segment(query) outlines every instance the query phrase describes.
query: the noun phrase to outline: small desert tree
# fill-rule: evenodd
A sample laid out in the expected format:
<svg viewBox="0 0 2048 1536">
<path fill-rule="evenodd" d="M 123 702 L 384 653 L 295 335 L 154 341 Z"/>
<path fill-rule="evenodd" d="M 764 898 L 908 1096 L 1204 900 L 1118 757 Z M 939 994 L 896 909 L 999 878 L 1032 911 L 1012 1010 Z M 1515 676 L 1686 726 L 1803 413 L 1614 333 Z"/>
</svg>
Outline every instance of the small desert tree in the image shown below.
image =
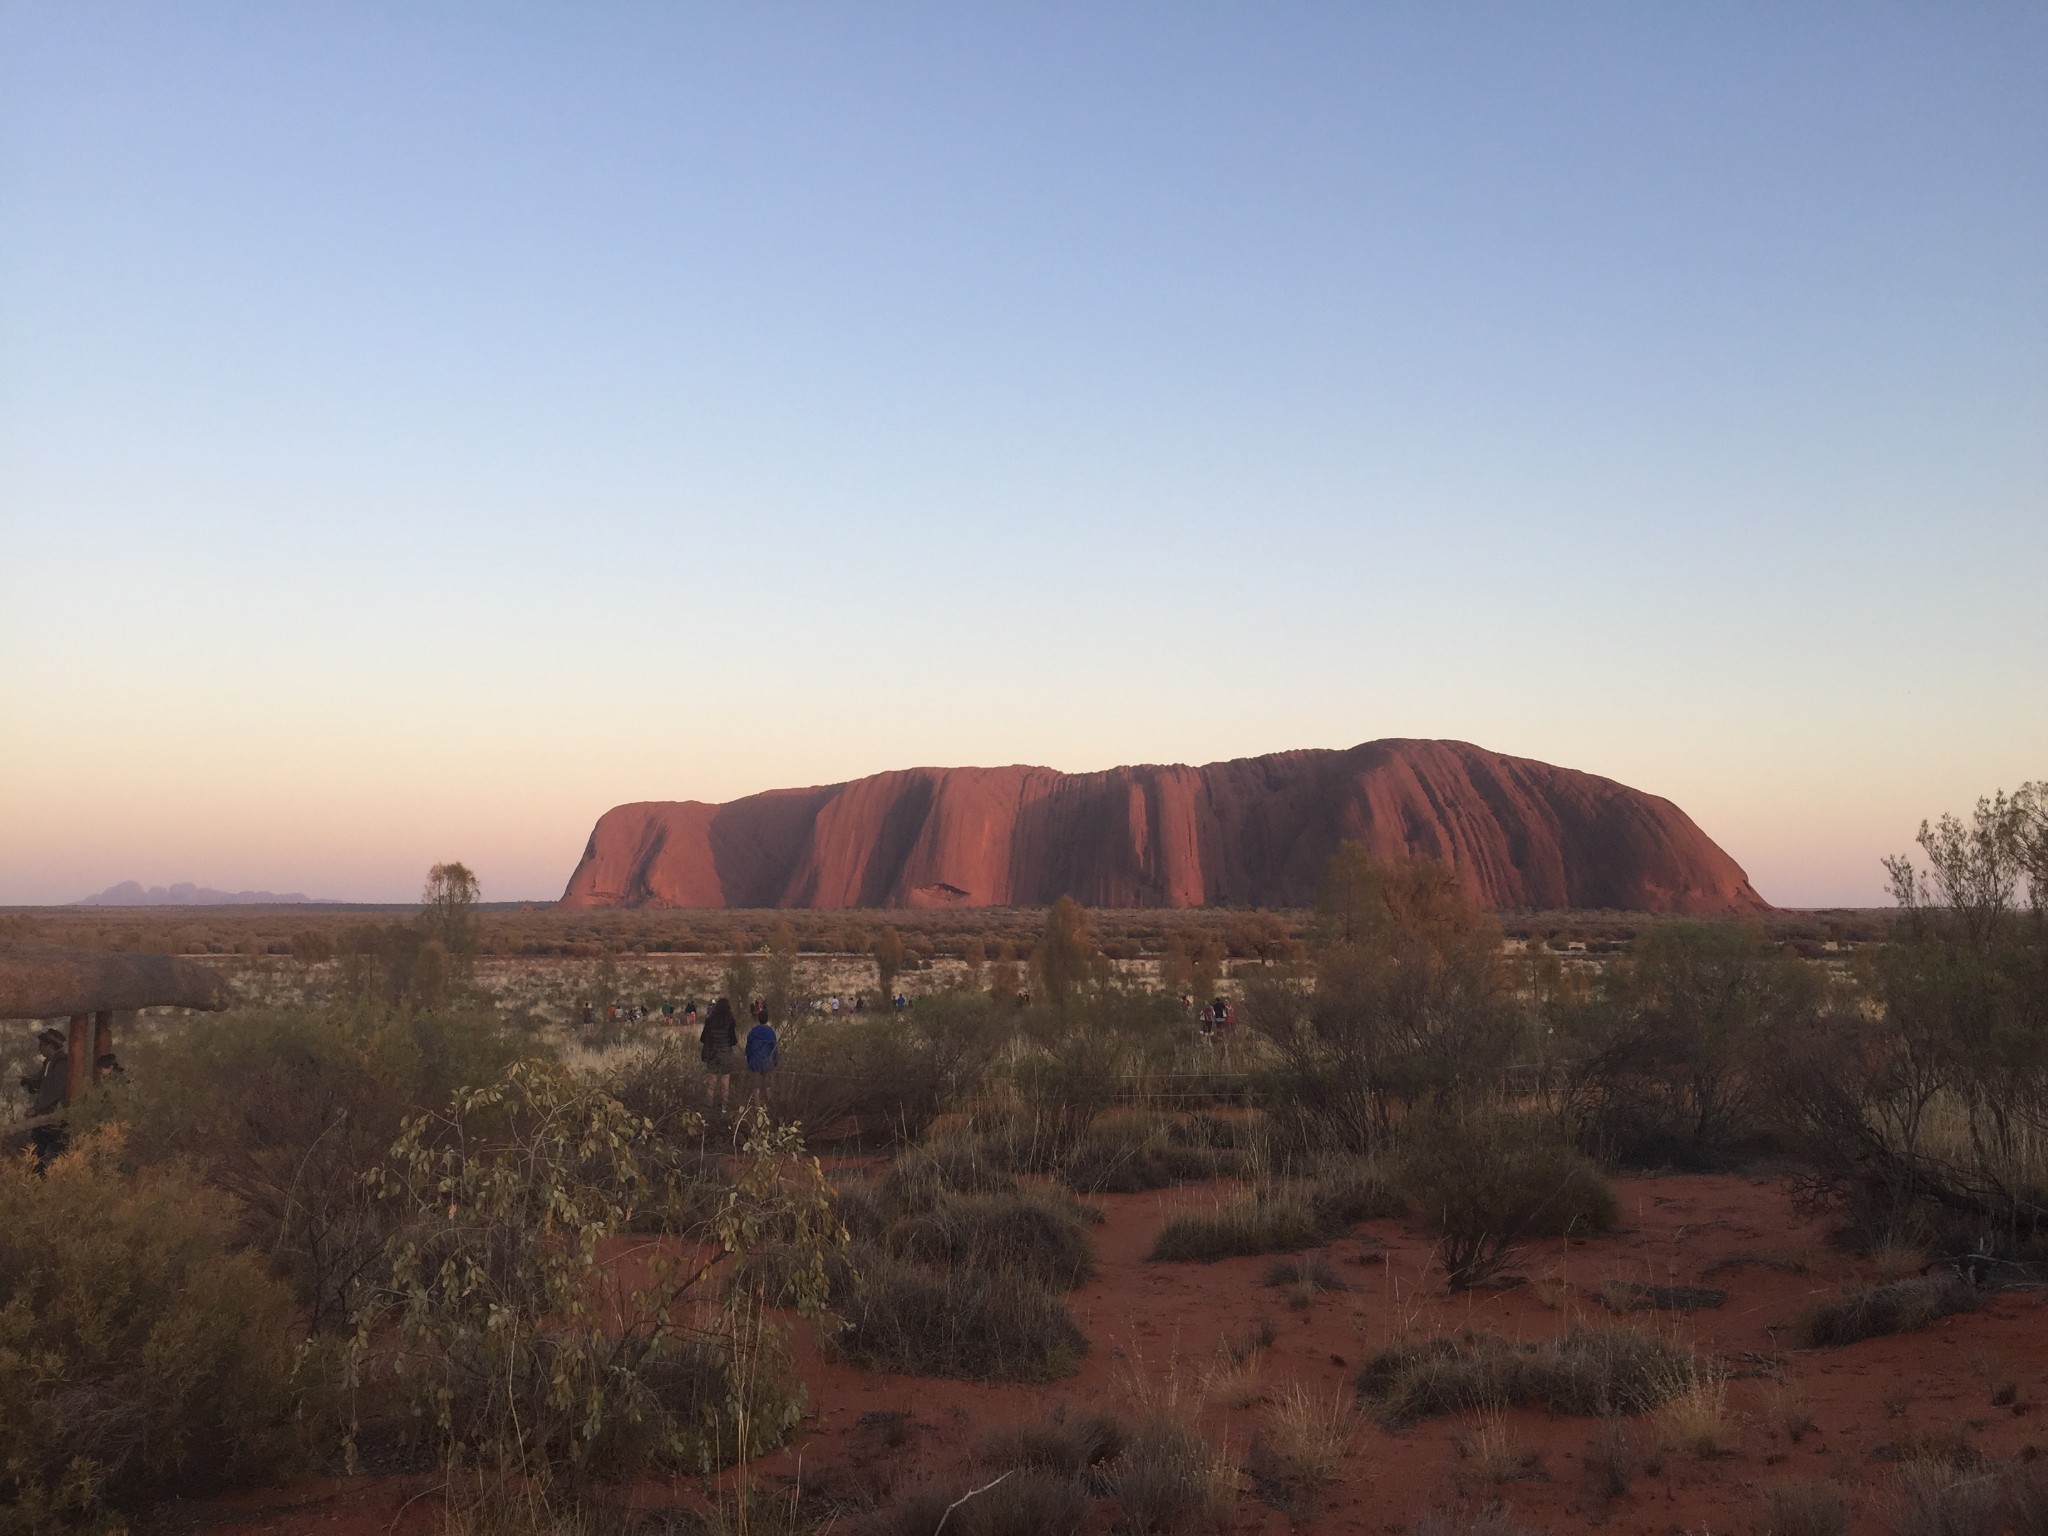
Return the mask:
<svg viewBox="0 0 2048 1536">
<path fill-rule="evenodd" d="M 729 959 L 723 975 L 723 990 L 736 1012 L 745 1012 L 755 994 L 758 977 L 752 955 L 744 951 L 736 951 Z"/>
<path fill-rule="evenodd" d="M 906 956 L 904 942 L 896 927 L 888 925 L 874 943 L 873 951 L 879 991 L 885 1001 L 894 996 L 896 979 L 904 967 Z"/>
<path fill-rule="evenodd" d="M 784 921 L 776 926 L 769 938 L 767 958 L 762 970 L 763 995 L 771 1020 L 779 1024 L 786 1024 L 792 1016 L 798 1001 L 799 986 L 797 968 L 798 941 L 791 923 Z"/>
<path fill-rule="evenodd" d="M 420 924 L 430 939 L 437 940 L 458 970 L 468 967 L 478 948 L 478 924 L 475 909 L 480 894 L 476 876 L 461 862 L 434 863 L 429 872 L 423 891 Z"/>
<path fill-rule="evenodd" d="M 1304 1008 L 1256 1009 L 1254 1022 L 1269 1032 L 1284 1056 L 1273 1083 L 1277 1103 L 1324 1138 L 1362 1151 L 1385 1138 L 1399 1111 L 1426 1104 L 1447 1112 L 1496 1086 L 1517 1042 L 1520 1019 L 1501 961 L 1499 931 L 1470 901 L 1451 869 L 1427 862 L 1380 865 L 1358 844 L 1346 843 L 1332 856 L 1318 909 L 1314 988 Z"/>
<path fill-rule="evenodd" d="M 1977 1243 L 1996 1236 L 2016 1244 L 2048 1231 L 2048 978 L 2048 895 L 2037 880 L 2048 787 L 2038 784 L 1981 799 L 1969 823 L 1951 815 L 1921 827 L 1918 841 L 1928 867 L 1924 873 L 1905 855 L 1885 861 L 1902 912 L 1885 944 L 1865 964 L 1874 1008 L 1837 1010 L 1782 1053 L 1784 1103 L 1819 1167 L 1861 1207 L 1854 1214 L 1873 1232 L 1885 1226 L 1968 1227 L 1955 1235 Z"/>
<path fill-rule="evenodd" d="M 1022 990 L 1022 977 L 1015 947 L 1010 941 L 999 941 L 995 960 L 989 968 L 989 993 L 997 1004 L 1014 1004 Z"/>
<path fill-rule="evenodd" d="M 1030 958 L 1038 995 L 1057 1015 L 1065 1016 L 1095 976 L 1098 951 L 1089 932 L 1085 909 L 1071 896 L 1062 896 L 1048 912 L 1045 928 Z"/>
<path fill-rule="evenodd" d="M 1729 1152 L 1756 1133 L 1771 1080 L 1760 1064 L 1820 1004 L 1822 977 L 1752 924 L 1675 923 L 1651 929 L 1604 976 L 1599 996 L 1577 1007 L 1552 1007 L 1571 1058 L 1564 1072 L 1567 1107 L 1591 1138 L 1615 1155 L 1692 1164 Z"/>
</svg>

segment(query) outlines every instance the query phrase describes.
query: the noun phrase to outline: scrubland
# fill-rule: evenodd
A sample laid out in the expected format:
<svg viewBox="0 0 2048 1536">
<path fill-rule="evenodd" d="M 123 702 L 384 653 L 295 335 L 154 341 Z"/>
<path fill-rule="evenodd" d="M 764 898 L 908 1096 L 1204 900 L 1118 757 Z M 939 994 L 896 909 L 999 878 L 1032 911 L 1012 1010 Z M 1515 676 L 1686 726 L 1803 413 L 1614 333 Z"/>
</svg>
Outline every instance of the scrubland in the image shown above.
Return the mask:
<svg viewBox="0 0 2048 1536">
<path fill-rule="evenodd" d="M 505 953 L 490 913 L 380 914 L 234 963 L 243 1002 L 223 1015 L 143 1018 L 123 1036 L 124 1077 L 72 1112 L 71 1150 L 41 1175 L 23 1155 L 0 1168 L 0 1534 L 92 1530 L 957 1533 L 1252 1530 L 2033 1533 L 2048 1520 L 2040 1408 L 2048 1393 L 2048 946 L 2037 800 L 1925 833 L 1931 881 L 1901 869 L 1894 917 L 1825 941 L 1747 924 L 1647 923 L 1581 952 L 1471 910 L 1443 870 L 1337 856 L 1315 913 L 1268 919 L 1215 913 L 1120 955 L 1095 916 L 1065 902 L 1016 935 L 926 955 L 896 915 L 813 915 L 867 933 L 866 953 L 820 953 L 780 919 L 724 952 Z M 782 1030 L 782 1066 L 713 1105 L 694 1042 L 658 1005 L 760 996 Z M 1205 1036 L 1182 997 L 1230 996 L 1235 1027 Z M 833 1016 L 812 1003 L 855 990 L 915 1005 Z M 1264 947 L 1229 941 L 1237 921 L 1257 923 Z"/>
</svg>

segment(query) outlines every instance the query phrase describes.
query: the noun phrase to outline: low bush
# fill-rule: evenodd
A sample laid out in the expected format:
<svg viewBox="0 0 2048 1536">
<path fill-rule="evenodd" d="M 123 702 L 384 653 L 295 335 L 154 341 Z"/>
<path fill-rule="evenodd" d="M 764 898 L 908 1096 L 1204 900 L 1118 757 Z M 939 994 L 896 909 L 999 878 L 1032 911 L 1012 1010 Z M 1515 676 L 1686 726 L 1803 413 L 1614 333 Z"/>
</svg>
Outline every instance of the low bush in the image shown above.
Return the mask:
<svg viewBox="0 0 2048 1536">
<path fill-rule="evenodd" d="M 925 999 L 912 1022 L 893 1014 L 792 1025 L 784 1034 L 781 1067 L 766 1078 L 767 1107 L 776 1119 L 801 1125 L 812 1142 L 850 1137 L 868 1145 L 901 1145 L 916 1142 L 956 1097 L 978 1080 L 986 1050 L 979 1028 L 944 1028 L 939 999 Z"/>
<path fill-rule="evenodd" d="M 1401 1216 L 1408 1206 L 1403 1194 L 1368 1160 L 1353 1158 L 1331 1158 L 1312 1166 L 1305 1188 L 1318 1222 L 1333 1236 L 1359 1221 Z"/>
<path fill-rule="evenodd" d="M 1517 1345 L 1486 1336 L 1457 1341 L 1440 1337 L 1417 1343 L 1400 1343 L 1378 1353 L 1363 1369 L 1356 1383 L 1362 1395 L 1378 1401 L 1377 1418 L 1389 1429 L 1404 1428 L 1429 1417 L 1493 1406 L 1539 1405 L 1556 1414 L 1604 1417 L 1645 1413 L 1694 1388 L 1707 1371 L 1691 1354 L 1649 1334 L 1622 1329 L 1577 1330 L 1562 1339 Z"/>
<path fill-rule="evenodd" d="M 1870 1338 L 1925 1328 L 1944 1317 L 1975 1310 L 1982 1304 L 1979 1292 L 1957 1275 L 1935 1275 L 1891 1282 L 1842 1294 L 1813 1304 L 1798 1319 L 1794 1330 L 1803 1348 L 1839 1347 Z"/>
<path fill-rule="evenodd" d="M 889 1214 L 928 1211 L 946 1197 L 954 1195 L 1015 1195 L 1018 1185 L 1009 1172 L 988 1157 L 977 1142 L 943 1138 L 908 1150 L 899 1155 L 883 1178 L 877 1195 Z"/>
<path fill-rule="evenodd" d="M 1064 1290 L 1079 1286 L 1094 1276 L 1095 1262 L 1092 1238 L 1072 1209 L 1032 1195 L 1010 1194 L 990 1196 L 954 1195 L 941 1197 L 927 1208 L 891 1222 L 883 1236 L 883 1246 L 895 1258 L 928 1265 L 1013 1275 L 1035 1286 Z"/>
<path fill-rule="evenodd" d="M 1419 1120 L 1408 1130 L 1396 1172 L 1396 1186 L 1442 1241 L 1439 1256 L 1453 1290 L 1481 1283 L 1498 1273 L 1520 1241 L 1530 1238 L 1585 1234 L 1611 1229 L 1618 1217 L 1618 1200 L 1611 1185 L 1590 1161 L 1532 1122 L 1509 1116 L 1461 1120 Z"/>
<path fill-rule="evenodd" d="M 831 1343 L 842 1357 L 865 1368 L 917 1375 L 1015 1381 L 1051 1381 L 1072 1373 L 1087 1350 L 1087 1340 L 1064 1305 L 1054 1296 L 1018 1276 L 973 1270 L 935 1271 L 895 1260 L 876 1249 L 856 1253 L 846 1295 L 834 1299 L 845 1322 Z"/>
<path fill-rule="evenodd" d="M 1181 1262 L 1194 1261 L 1209 1262 L 1229 1257 L 1304 1250 L 1323 1241 L 1327 1233 L 1310 1200 L 1295 1190 L 1266 1189 L 1207 1210 L 1188 1212 L 1171 1218 L 1158 1233 L 1150 1256 L 1155 1261 Z"/>
<path fill-rule="evenodd" d="M 1099 1126 L 1070 1151 L 1060 1167 L 1061 1180 L 1078 1193 L 1139 1193 L 1233 1174 L 1241 1168 L 1241 1158 L 1232 1150 L 1202 1145 L 1183 1144 L 1156 1130 L 1135 1136 L 1122 1126 L 1106 1134 Z"/>
<path fill-rule="evenodd" d="M 1361 1159 L 1335 1159 L 1311 1165 L 1307 1177 L 1257 1187 L 1243 1197 L 1203 1210 L 1186 1211 L 1170 1219 L 1158 1234 L 1150 1258 L 1162 1261 L 1209 1261 L 1230 1257 L 1303 1250 L 1338 1236 L 1356 1221 L 1399 1214 L 1404 1204 L 1371 1164 Z"/>
<path fill-rule="evenodd" d="M 110 1127 L 85 1137 L 40 1178 L 26 1158 L 0 1161 L 0 1439 L 0 1534 L 24 1536 L 107 1520 L 109 1512 L 138 1502 L 271 1475 L 290 1465 L 302 1448 L 294 1429 L 293 1298 L 254 1257 L 233 1250 L 236 1212 L 228 1199 L 171 1170 L 124 1176 L 120 1132 Z"/>
</svg>

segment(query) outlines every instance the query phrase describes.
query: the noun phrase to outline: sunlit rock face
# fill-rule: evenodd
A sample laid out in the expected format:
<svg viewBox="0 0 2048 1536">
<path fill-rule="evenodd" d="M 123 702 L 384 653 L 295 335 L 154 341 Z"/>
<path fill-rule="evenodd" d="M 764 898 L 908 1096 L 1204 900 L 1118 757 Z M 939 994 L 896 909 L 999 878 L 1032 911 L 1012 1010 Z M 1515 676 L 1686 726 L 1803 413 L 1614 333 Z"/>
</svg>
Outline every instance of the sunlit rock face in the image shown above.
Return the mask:
<svg viewBox="0 0 2048 1536">
<path fill-rule="evenodd" d="M 1603 908 L 1705 915 L 1765 909 L 1742 869 L 1671 802 L 1597 776 L 1451 741 L 1381 740 L 1345 750 L 1292 751 L 1195 767 L 1144 765 L 1076 775 L 1035 767 L 905 769 L 823 787 L 769 791 L 724 804 L 641 801 L 602 815 L 562 898 L 566 907 L 934 907 L 1047 904 L 1066 893 L 1097 907 L 1309 906 L 1331 851 L 1354 839 L 1383 859 L 1425 858 L 1449 863 L 1478 902 L 1493 908 Z"/>
</svg>

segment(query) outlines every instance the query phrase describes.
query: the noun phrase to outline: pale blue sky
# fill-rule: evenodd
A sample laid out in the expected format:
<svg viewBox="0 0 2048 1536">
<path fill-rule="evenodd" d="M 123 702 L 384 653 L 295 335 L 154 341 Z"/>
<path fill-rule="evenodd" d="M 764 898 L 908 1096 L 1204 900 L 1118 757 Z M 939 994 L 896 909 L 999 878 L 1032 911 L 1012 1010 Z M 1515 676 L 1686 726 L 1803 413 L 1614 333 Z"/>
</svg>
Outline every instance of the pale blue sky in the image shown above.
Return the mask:
<svg viewBox="0 0 2048 1536">
<path fill-rule="evenodd" d="M 0 6 L 0 901 L 68 900 L 123 878 L 404 898 L 433 858 L 468 858 L 493 898 L 556 895 L 599 812 L 629 798 L 716 798 L 918 763 L 1193 761 L 1393 735 L 1452 736 L 1605 774 L 1676 799 L 1784 904 L 1878 901 L 1878 855 L 1907 845 L 1917 820 L 2048 768 L 2048 5 L 56 5 Z"/>
</svg>

